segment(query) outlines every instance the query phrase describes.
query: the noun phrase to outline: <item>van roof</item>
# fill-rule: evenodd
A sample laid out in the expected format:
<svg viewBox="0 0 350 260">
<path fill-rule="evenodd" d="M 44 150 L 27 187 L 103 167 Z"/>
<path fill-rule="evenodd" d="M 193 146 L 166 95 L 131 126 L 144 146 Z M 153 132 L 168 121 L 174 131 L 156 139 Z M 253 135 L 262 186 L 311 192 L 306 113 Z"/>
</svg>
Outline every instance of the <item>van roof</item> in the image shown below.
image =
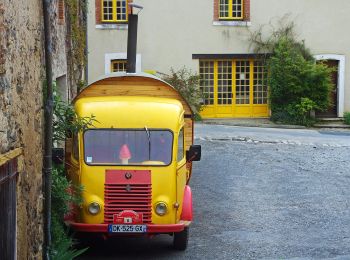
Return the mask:
<svg viewBox="0 0 350 260">
<path fill-rule="evenodd" d="M 147 73 L 134 73 L 116 72 L 101 77 L 82 90 L 73 101 L 73 103 L 84 97 L 97 97 L 102 96 L 106 97 L 111 96 L 126 96 L 159 97 L 165 97 L 179 100 L 183 105 L 186 115 L 192 116 L 193 112 L 187 101 L 183 97 L 176 89 L 162 79 Z"/>
<path fill-rule="evenodd" d="M 142 77 L 154 79 L 162 82 L 172 87 L 173 88 L 172 86 L 167 83 L 167 82 L 156 76 L 149 73 L 141 72 L 134 73 L 120 72 L 112 72 L 112 73 L 98 77 L 98 79 L 94 81 L 89 84 L 90 85 L 94 84 L 102 80 L 107 79 L 114 77 L 116 78 L 121 77 Z"/>
<path fill-rule="evenodd" d="M 184 123 L 184 110 L 180 101 L 173 99 L 157 97 L 118 96 L 110 96 L 108 97 L 85 97 L 78 100 L 75 104 L 75 108 L 79 117 L 88 117 L 93 115 L 97 121 L 93 126 L 97 128 L 143 128 L 146 126 L 149 128 L 157 128 L 170 129 L 177 131 Z"/>
</svg>

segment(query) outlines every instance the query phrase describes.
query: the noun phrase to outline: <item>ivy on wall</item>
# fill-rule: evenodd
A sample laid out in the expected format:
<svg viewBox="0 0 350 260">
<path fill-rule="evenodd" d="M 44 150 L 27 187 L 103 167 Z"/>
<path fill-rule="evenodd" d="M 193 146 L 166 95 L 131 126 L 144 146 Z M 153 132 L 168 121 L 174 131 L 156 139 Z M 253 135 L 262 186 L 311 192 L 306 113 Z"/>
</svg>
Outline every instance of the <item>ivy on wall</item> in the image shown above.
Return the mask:
<svg viewBox="0 0 350 260">
<path fill-rule="evenodd" d="M 85 84 L 83 77 L 87 61 L 86 56 L 86 29 L 87 23 L 86 19 L 87 9 L 87 0 L 65 0 L 67 39 L 67 55 L 68 59 L 67 63 L 67 67 L 69 78 L 68 78 L 71 88 L 71 96 L 74 97 L 80 90 Z"/>
</svg>

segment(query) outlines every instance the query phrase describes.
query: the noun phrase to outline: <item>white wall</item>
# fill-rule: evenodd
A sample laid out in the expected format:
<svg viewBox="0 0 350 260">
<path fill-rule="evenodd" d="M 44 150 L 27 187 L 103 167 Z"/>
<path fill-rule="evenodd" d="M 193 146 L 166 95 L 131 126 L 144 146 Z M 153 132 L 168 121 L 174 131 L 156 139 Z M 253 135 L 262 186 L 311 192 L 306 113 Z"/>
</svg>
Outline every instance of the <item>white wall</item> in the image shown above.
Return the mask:
<svg viewBox="0 0 350 260">
<path fill-rule="evenodd" d="M 198 60 L 192 60 L 192 54 L 204 54 L 247 53 L 251 52 L 248 40 L 251 31 L 257 30 L 261 25 L 265 25 L 271 22 L 276 22 L 282 17 L 289 13 L 289 20 L 296 22 L 296 29 L 299 38 L 304 41 L 315 55 L 324 54 L 335 54 L 344 55 L 346 60 L 350 59 L 350 34 L 346 33 L 347 27 L 350 23 L 350 16 L 348 12 L 350 8 L 350 1 L 346 0 L 251 0 L 251 27 L 213 26 L 213 0 L 140 0 L 136 2 L 144 7 L 139 17 L 138 53 L 142 54 L 142 70 L 155 70 L 166 73 L 172 68 L 176 69 L 185 66 L 197 71 Z M 89 83 L 104 74 L 104 58 L 106 53 L 117 53 L 126 52 L 127 40 L 127 30 L 108 30 L 96 29 L 95 20 L 95 0 L 90 0 L 90 13 L 88 23 L 89 51 Z M 350 111 L 350 67 L 345 65 L 345 111 Z"/>
</svg>

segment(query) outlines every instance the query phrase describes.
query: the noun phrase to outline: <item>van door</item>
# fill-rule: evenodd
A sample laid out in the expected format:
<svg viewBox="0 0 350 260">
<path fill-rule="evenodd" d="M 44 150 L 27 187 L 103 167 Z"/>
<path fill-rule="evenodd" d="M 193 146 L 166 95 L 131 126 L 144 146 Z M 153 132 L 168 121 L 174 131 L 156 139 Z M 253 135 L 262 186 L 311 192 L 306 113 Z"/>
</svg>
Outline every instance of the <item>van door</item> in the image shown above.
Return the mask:
<svg viewBox="0 0 350 260">
<path fill-rule="evenodd" d="M 185 156 L 184 135 L 184 128 L 182 128 L 179 133 L 178 137 L 177 162 L 177 174 L 176 172 L 177 178 L 177 201 L 179 204 L 179 209 L 177 212 L 176 221 L 178 222 L 180 219 L 183 201 L 184 191 L 187 179 L 187 175 L 186 160 Z"/>
</svg>

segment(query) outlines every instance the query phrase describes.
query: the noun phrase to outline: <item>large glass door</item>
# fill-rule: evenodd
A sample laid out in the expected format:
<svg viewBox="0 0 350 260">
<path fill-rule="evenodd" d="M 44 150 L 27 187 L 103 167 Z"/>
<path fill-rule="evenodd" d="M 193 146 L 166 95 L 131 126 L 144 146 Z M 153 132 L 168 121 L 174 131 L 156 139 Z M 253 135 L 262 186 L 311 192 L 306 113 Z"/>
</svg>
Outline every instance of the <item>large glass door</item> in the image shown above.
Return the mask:
<svg viewBox="0 0 350 260">
<path fill-rule="evenodd" d="M 200 74 L 201 80 L 200 85 L 205 97 L 204 100 L 204 108 L 201 114 L 204 118 L 246 117 L 267 117 L 269 112 L 267 102 L 268 91 L 266 79 L 267 75 L 266 68 L 262 61 L 246 60 L 210 60 L 206 61 L 200 61 Z"/>
<path fill-rule="evenodd" d="M 232 61 L 217 61 L 217 102 L 216 113 L 218 117 L 232 117 L 233 102 L 232 97 L 233 97 L 232 88 L 233 84 L 232 77 Z"/>
</svg>

